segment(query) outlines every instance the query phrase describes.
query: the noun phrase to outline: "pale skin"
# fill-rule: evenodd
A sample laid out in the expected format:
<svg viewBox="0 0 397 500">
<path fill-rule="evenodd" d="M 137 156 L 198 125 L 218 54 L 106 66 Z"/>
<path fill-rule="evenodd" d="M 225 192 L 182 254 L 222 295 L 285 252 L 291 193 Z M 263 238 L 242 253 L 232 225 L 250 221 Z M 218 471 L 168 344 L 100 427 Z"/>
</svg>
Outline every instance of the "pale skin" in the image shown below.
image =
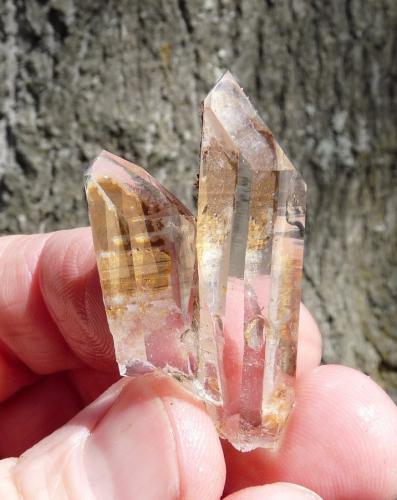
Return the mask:
<svg viewBox="0 0 397 500">
<path fill-rule="evenodd" d="M 260 450 L 247 454 L 240 453 L 220 440 L 202 405 L 171 380 L 158 376 L 119 380 L 103 308 L 89 229 L 83 228 L 46 235 L 0 237 L 0 459 L 0 499 L 72 499 L 215 500 L 222 497 L 233 500 L 325 498 L 329 499 L 392 500 L 397 497 L 397 408 L 385 392 L 368 377 L 352 369 L 340 366 L 320 366 L 321 340 L 317 325 L 303 306 L 301 313 L 296 404 L 289 421 L 281 448 L 277 454 Z"/>
</svg>

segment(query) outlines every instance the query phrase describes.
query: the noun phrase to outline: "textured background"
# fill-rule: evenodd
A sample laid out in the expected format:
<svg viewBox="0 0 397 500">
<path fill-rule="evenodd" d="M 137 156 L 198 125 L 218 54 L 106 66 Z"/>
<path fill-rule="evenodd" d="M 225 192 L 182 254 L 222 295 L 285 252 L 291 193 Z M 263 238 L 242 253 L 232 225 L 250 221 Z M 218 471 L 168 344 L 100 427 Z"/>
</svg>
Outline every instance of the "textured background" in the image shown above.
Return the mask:
<svg viewBox="0 0 397 500">
<path fill-rule="evenodd" d="M 397 353 L 396 310 L 397 288 L 397 246 L 396 117 L 397 3 L 393 0 L 245 0 L 128 0 L 24 0 L 2 0 L 0 6 L 0 234 L 54 230 L 87 224 L 82 184 L 83 171 L 102 146 L 146 167 L 188 204 L 193 207 L 193 184 L 197 173 L 200 124 L 200 101 L 227 67 L 233 71 L 294 163 L 301 169 L 309 187 L 309 230 L 305 264 L 304 299 L 318 320 L 325 338 L 324 361 L 339 362 L 359 367 L 379 381 L 397 398 Z"/>
</svg>

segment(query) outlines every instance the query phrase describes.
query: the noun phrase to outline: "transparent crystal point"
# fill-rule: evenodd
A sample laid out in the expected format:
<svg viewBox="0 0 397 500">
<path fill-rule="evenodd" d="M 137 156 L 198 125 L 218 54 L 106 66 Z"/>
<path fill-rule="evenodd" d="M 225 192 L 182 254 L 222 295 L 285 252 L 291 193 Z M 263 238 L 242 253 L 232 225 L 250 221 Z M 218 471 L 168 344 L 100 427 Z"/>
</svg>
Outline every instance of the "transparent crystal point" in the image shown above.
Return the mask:
<svg viewBox="0 0 397 500">
<path fill-rule="evenodd" d="M 197 226 L 197 248 L 199 275 L 200 319 L 200 351 L 198 375 L 204 388 L 208 377 L 218 408 L 213 412 L 220 434 L 242 450 L 276 446 L 293 403 L 303 250 L 303 238 L 305 218 L 305 184 L 258 115 L 243 91 L 230 73 L 226 73 L 204 100 Z M 208 347 L 203 353 L 201 347 L 204 343 Z"/>
<path fill-rule="evenodd" d="M 198 357 L 197 334 L 191 330 L 197 306 L 197 272 L 195 250 L 195 240 L 196 226 L 194 218 L 178 200 L 143 169 L 104 150 L 93 163 L 87 174 L 86 191 L 97 261 L 107 318 L 114 341 L 116 357 L 122 375 L 142 373 L 159 368 L 180 378 L 194 380 L 197 369 Z"/>
</svg>

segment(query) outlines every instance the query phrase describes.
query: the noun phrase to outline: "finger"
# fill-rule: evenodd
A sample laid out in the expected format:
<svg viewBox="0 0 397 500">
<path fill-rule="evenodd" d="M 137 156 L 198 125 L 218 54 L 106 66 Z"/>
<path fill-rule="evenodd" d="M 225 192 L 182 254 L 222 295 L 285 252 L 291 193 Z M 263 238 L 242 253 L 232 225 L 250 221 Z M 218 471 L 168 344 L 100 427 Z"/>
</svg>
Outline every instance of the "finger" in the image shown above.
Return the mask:
<svg viewBox="0 0 397 500">
<path fill-rule="evenodd" d="M 52 372 L 56 370 L 70 368 L 77 365 L 78 361 L 69 348 L 60 334 L 47 309 L 40 290 L 39 279 L 39 265 L 40 257 L 49 235 L 34 235 L 5 238 L 0 238 L 0 252 L 1 256 L 0 267 L 0 341 L 14 357 L 20 360 L 32 371 L 40 374 Z M 7 369 L 5 357 L 1 355 L 0 362 L 3 370 L 13 370 L 12 366 Z"/>
<path fill-rule="evenodd" d="M 355 370 L 340 366 L 321 366 L 298 380 L 295 407 L 291 415 L 279 453 L 272 453 L 260 450 L 247 454 L 240 453 L 229 446 L 225 447 L 228 470 L 226 492 L 232 492 L 247 486 L 284 481 L 301 484 L 328 499 L 348 498 L 353 499 L 394 499 L 397 493 L 397 408 L 388 396 L 370 378 Z"/>
<path fill-rule="evenodd" d="M 95 369 L 112 371 L 115 367 L 112 341 L 105 316 L 90 232 L 88 228 L 58 232 L 51 235 L 20 236 L 0 238 L 0 347 L 0 402 L 23 387 L 33 382 L 36 374 L 47 374 L 81 366 L 85 362 L 92 364 Z"/>
<path fill-rule="evenodd" d="M 321 497 L 312 491 L 299 485 L 288 483 L 276 483 L 257 487 L 247 488 L 225 497 L 225 500 L 321 500 Z"/>
<path fill-rule="evenodd" d="M 183 498 L 187 500 L 220 498 L 224 484 L 225 467 L 222 452 L 216 432 L 209 418 L 201 406 L 171 380 L 154 376 L 146 376 L 133 379 L 124 379 L 113 386 L 102 396 L 62 428 L 28 451 L 18 460 L 0 462 L 0 498 L 13 498 L 9 492 L 14 492 L 15 498 L 36 496 L 41 498 L 100 499 L 117 498 L 121 500 L 129 498 L 149 500 Z"/>
<path fill-rule="evenodd" d="M 72 351 L 86 364 L 98 370 L 105 370 L 110 371 L 114 369 L 114 351 L 113 344 L 106 319 L 93 246 L 91 231 L 87 228 L 80 228 L 75 230 L 61 231 L 52 234 L 46 242 L 40 261 L 40 281 L 42 294 L 52 317 Z"/>
</svg>

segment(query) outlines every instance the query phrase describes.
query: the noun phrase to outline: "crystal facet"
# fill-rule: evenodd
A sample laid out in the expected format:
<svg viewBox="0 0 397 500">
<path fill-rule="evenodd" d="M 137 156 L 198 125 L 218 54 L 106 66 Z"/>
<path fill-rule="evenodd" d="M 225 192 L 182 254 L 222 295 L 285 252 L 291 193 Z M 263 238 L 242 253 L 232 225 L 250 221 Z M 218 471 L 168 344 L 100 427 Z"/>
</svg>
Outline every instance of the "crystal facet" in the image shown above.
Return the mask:
<svg viewBox="0 0 397 500">
<path fill-rule="evenodd" d="M 95 160 L 88 173 L 86 190 L 100 278 L 109 325 L 114 339 L 116 356 L 121 375 L 130 375 L 160 369 L 176 378 L 205 402 L 220 434 L 240 450 L 249 450 L 259 447 L 276 448 L 293 403 L 303 250 L 306 188 L 302 178 L 289 161 L 231 74 L 226 72 L 204 101 L 197 226 L 192 215 L 177 199 L 144 170 L 105 151 Z"/>
<path fill-rule="evenodd" d="M 204 102 L 197 226 L 197 246 L 199 277 L 200 317 L 200 363 L 202 376 L 210 378 L 214 399 L 220 402 L 219 407 L 214 413 L 220 433 L 240 449 L 247 450 L 259 447 L 276 447 L 293 402 L 303 251 L 303 240 L 305 217 L 305 184 L 258 115 L 243 91 L 230 73 L 226 73 L 211 91 Z M 202 338 L 209 347 L 203 352 Z"/>
</svg>

